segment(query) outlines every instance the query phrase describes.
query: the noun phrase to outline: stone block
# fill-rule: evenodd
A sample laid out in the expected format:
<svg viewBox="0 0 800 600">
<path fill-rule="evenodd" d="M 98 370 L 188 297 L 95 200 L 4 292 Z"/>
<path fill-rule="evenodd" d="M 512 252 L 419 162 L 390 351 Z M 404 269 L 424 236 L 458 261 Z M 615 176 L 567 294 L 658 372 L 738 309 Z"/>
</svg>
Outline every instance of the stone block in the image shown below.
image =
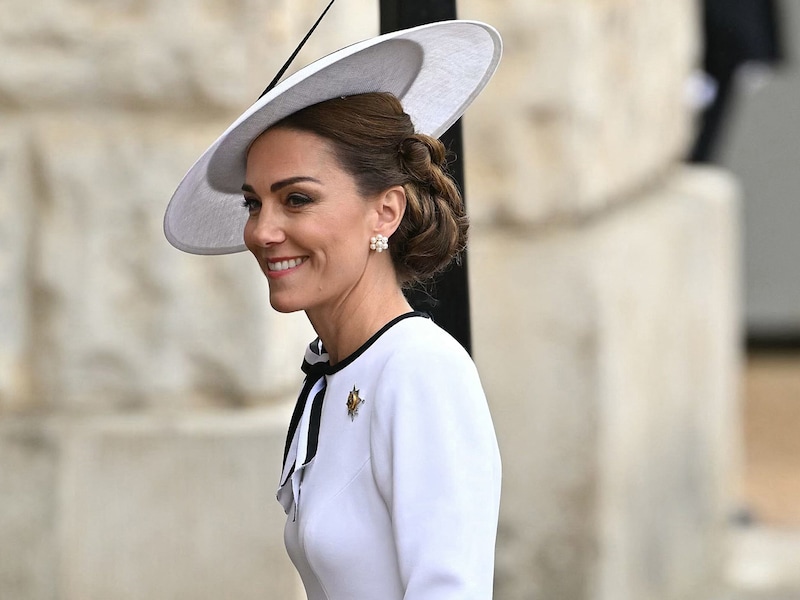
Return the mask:
<svg viewBox="0 0 800 600">
<path fill-rule="evenodd" d="M 0 8 L 0 51 L 5 58 L 0 65 L 0 105 L 21 107 L 78 108 L 114 106 L 141 109 L 172 108 L 182 110 L 199 107 L 234 110 L 243 109 L 258 97 L 325 6 L 312 0 L 254 2 L 246 0 L 201 0 L 194 2 L 132 2 L 127 0 L 93 3 L 80 0 L 46 0 L 36 3 L 8 0 Z M 315 36 L 314 45 L 325 47 L 324 39 L 338 47 L 373 34 L 377 27 L 375 4 L 361 0 L 361 11 L 358 6 L 336 7 Z"/>
<path fill-rule="evenodd" d="M 732 505 L 737 442 L 738 304 L 737 206 L 735 186 L 718 172 L 681 168 L 634 200 L 603 217 L 561 228 L 475 228 L 470 252 L 475 355 L 492 407 L 504 460 L 504 491 L 498 552 L 498 596 L 504 599 L 619 600 L 699 598 L 718 580 L 724 556 L 723 528 Z"/>
<path fill-rule="evenodd" d="M 247 254 L 219 257 L 191 257 L 172 248 L 163 237 L 161 221 L 166 204 L 180 177 L 223 125 L 217 121 L 106 115 L 101 118 L 43 118 L 37 123 L 35 176 L 43 188 L 35 242 L 37 250 L 30 266 L 35 290 L 34 305 L 38 344 L 33 358 L 38 386 L 46 403 L 75 410 L 145 407 L 174 408 L 211 405 L 240 406 L 267 402 L 287 391 L 294 393 L 302 378 L 299 366 L 305 344 L 313 336 L 303 315 L 278 315 L 269 307 L 265 280 L 253 259 Z"/>
<path fill-rule="evenodd" d="M 58 488 L 59 459 L 57 435 L 43 423 L 32 419 L 0 418 L 0 541 L 0 597 L 17 600 L 57 600 L 57 559 L 59 544 L 58 529 Z"/>
<path fill-rule="evenodd" d="M 669 2 L 614 0 L 599 3 L 593 0 L 506 1 L 499 6 L 497 0 L 466 0 L 460 4 L 460 14 L 494 23 L 505 39 L 504 56 L 496 75 L 465 117 L 465 145 L 468 203 L 473 222 L 542 224 L 569 221 L 592 214 L 632 196 L 684 154 L 691 135 L 692 114 L 685 98 L 686 81 L 697 60 L 697 6 L 692 0 Z"/>
<path fill-rule="evenodd" d="M 197 600 L 296 598 L 296 575 L 284 549 L 282 532 L 285 516 L 275 497 L 289 411 L 278 409 L 233 412 L 215 412 L 174 417 L 122 416 L 84 419 L 65 425 L 61 498 L 62 537 L 59 599 L 68 600 L 139 600 L 145 598 L 190 598 Z"/>
<path fill-rule="evenodd" d="M 35 190 L 30 177 L 30 147 L 27 142 L 28 132 L 24 123 L 4 118 L 0 122 L 0 189 L 0 412 L 10 408 L 19 408 L 30 403 L 30 373 L 27 367 L 27 356 L 31 349 L 29 345 L 31 329 L 30 300 L 27 269 L 33 241 L 33 229 L 40 214 L 41 199 Z"/>
</svg>

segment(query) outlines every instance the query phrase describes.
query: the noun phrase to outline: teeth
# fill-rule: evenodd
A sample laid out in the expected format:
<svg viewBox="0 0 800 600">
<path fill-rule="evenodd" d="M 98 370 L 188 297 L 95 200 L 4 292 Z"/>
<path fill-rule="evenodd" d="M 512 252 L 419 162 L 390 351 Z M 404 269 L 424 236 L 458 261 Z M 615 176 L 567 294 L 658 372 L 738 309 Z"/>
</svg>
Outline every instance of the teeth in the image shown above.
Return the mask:
<svg viewBox="0 0 800 600">
<path fill-rule="evenodd" d="M 282 271 L 290 269 L 295 267 L 303 263 L 305 258 L 297 258 L 276 262 L 267 262 L 269 271 Z"/>
</svg>

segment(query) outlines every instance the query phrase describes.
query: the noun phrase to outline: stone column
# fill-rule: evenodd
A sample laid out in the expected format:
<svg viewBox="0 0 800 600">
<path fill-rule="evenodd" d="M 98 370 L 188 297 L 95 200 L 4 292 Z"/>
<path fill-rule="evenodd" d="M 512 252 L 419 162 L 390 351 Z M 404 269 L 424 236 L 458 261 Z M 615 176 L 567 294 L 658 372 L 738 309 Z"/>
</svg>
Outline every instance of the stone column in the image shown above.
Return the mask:
<svg viewBox="0 0 800 600">
<path fill-rule="evenodd" d="M 0 7 L 0 367 L 0 597 L 19 600 L 105 600 L 155 598 L 292 598 L 298 586 L 282 545 L 283 514 L 274 497 L 288 416 L 301 378 L 299 363 L 312 332 L 302 315 L 278 316 L 268 306 L 265 280 L 249 256 L 204 258 L 185 255 L 167 245 L 161 230 L 162 215 L 170 194 L 197 156 L 259 95 L 319 13 L 317 1 L 71 2 L 9 0 Z M 377 31 L 377 7 L 331 13 L 297 65 Z"/>
<path fill-rule="evenodd" d="M 473 225 L 470 257 L 475 355 L 490 399 L 504 459 L 504 489 L 499 540 L 496 597 L 505 600 L 670 600 L 713 597 L 726 553 L 725 524 L 732 507 L 737 440 L 738 294 L 737 187 L 724 173 L 681 166 L 692 125 L 685 89 L 698 52 L 696 6 L 692 1 L 650 2 L 573 0 L 493 3 L 469 0 L 462 5 L 473 17 L 494 22 L 505 35 L 505 55 L 497 76 L 466 119 L 467 188 Z"/>
</svg>

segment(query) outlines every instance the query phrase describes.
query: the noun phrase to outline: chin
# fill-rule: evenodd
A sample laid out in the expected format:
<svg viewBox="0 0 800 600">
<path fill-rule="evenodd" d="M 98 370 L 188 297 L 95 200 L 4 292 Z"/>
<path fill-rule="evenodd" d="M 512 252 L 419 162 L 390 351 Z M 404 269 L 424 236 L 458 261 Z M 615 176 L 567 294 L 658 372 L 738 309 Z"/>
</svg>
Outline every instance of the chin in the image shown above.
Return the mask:
<svg viewBox="0 0 800 600">
<path fill-rule="evenodd" d="M 280 313 L 287 314 L 300 311 L 302 309 L 294 307 L 286 307 L 272 303 L 271 304 L 273 309 Z"/>
<path fill-rule="evenodd" d="M 281 313 L 291 313 L 303 310 L 303 307 L 297 305 L 296 303 L 270 295 L 270 303 L 273 309 Z"/>
</svg>

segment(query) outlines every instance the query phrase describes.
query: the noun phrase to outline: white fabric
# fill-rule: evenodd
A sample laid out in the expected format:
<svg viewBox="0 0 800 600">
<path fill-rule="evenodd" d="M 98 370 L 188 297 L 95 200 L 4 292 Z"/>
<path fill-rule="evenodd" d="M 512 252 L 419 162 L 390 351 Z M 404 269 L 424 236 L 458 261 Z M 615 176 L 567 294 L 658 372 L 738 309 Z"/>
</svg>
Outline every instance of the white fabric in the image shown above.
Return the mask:
<svg viewBox="0 0 800 600">
<path fill-rule="evenodd" d="M 428 319 L 414 315 L 396 322 L 352 360 L 345 360 L 325 375 L 326 385 L 316 456 L 297 475 L 302 496 L 298 507 L 293 503 L 296 492 L 288 481 L 278 492 L 287 513 L 285 539 L 288 551 L 303 580 L 309 600 L 486 600 L 492 597 L 495 540 L 499 506 L 501 470 L 499 453 L 488 407 L 474 363 L 456 341 Z M 305 410 L 286 460 L 285 474 L 306 445 L 309 411 Z M 354 419 L 348 416 L 346 401 L 354 386 L 363 400 Z"/>
</svg>

